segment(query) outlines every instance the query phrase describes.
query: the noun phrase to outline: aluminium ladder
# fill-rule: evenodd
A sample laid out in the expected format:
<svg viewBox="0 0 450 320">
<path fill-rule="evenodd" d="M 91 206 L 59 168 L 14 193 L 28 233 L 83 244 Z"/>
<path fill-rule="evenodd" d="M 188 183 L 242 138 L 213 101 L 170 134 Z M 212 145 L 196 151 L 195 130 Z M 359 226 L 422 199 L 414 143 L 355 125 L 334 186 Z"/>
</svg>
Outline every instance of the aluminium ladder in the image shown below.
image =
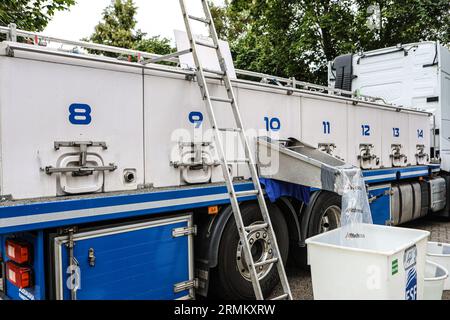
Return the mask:
<svg viewBox="0 0 450 320">
<path fill-rule="evenodd" d="M 256 269 L 271 264 L 276 265 L 284 293 L 272 300 L 292 300 L 292 296 L 275 235 L 259 180 L 258 174 L 244 129 L 240 113 L 226 65 L 225 60 L 220 48 L 218 36 L 207 0 L 201 0 L 205 17 L 198 17 L 187 14 L 185 0 L 179 0 L 196 68 L 197 80 L 216 139 L 219 158 L 230 199 L 240 239 L 243 245 L 246 260 L 256 298 L 260 301 L 264 299 Z M 237 132 L 243 145 L 246 158 L 243 162 L 248 164 L 254 186 L 254 190 L 239 192 L 235 191 L 231 175 L 228 169 L 228 165 L 220 132 Z M 254 263 L 249 241 L 247 235 L 252 232 L 266 229 L 272 245 L 273 258 Z M 245 227 L 239 206 L 238 198 L 244 196 L 257 196 L 264 223 Z M 236 123 L 237 128 L 219 128 L 212 102 L 230 104 Z M 197 46 L 203 46 L 215 49 L 221 70 L 211 70 L 203 68 L 198 53 Z M 212 73 L 220 76 L 225 86 L 228 98 L 210 96 L 205 73 Z M 195 40 L 190 20 L 201 22 L 208 26 L 213 43 Z"/>
</svg>

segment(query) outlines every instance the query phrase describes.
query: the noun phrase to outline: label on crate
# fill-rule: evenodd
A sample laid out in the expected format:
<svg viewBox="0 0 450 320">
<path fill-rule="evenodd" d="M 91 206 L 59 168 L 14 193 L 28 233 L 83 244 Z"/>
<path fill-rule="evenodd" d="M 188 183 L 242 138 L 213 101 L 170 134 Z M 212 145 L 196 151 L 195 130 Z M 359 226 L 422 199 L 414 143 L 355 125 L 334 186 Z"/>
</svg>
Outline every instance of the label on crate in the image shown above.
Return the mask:
<svg viewBox="0 0 450 320">
<path fill-rule="evenodd" d="M 414 246 L 406 250 L 404 254 L 404 262 L 403 260 L 405 271 L 406 276 L 405 295 L 405 300 L 417 300 L 417 271 L 416 267 L 417 257 L 417 248 L 415 244 Z"/>
</svg>

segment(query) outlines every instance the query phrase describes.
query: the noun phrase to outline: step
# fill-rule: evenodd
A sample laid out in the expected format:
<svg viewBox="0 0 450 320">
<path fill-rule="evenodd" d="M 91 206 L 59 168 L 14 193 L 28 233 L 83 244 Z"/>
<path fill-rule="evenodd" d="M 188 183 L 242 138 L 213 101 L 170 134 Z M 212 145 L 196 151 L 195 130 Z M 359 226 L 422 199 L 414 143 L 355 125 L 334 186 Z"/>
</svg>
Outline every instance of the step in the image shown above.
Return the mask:
<svg viewBox="0 0 450 320">
<path fill-rule="evenodd" d="M 221 70 L 214 70 L 206 68 L 203 68 L 202 70 L 207 73 L 210 73 L 222 76 L 226 75 L 224 74 L 226 73 Z"/>
<path fill-rule="evenodd" d="M 190 19 L 205 23 L 205 24 L 209 25 L 211 22 L 210 20 L 205 18 L 193 16 L 192 15 L 188 15 L 188 16 Z"/>
<path fill-rule="evenodd" d="M 274 263 L 277 263 L 278 262 L 278 258 L 271 258 L 273 259 L 268 259 L 264 261 L 258 262 L 254 264 L 255 268 L 266 265 Z"/>
<path fill-rule="evenodd" d="M 282 300 L 288 300 L 289 296 L 290 295 L 286 293 L 284 294 L 279 296 L 272 299 L 269 299 L 273 301 Z"/>
<path fill-rule="evenodd" d="M 258 195 L 259 193 L 259 191 L 257 190 L 248 190 L 250 191 L 245 191 L 235 192 L 237 198 L 238 197 L 242 197 Z"/>
<path fill-rule="evenodd" d="M 212 44 L 207 42 L 199 41 L 195 41 L 196 44 L 202 46 L 207 47 L 218 50 L 218 45 Z"/>
<path fill-rule="evenodd" d="M 220 128 L 217 130 L 224 132 L 242 132 L 242 129 L 238 128 Z"/>
<path fill-rule="evenodd" d="M 228 98 L 224 98 L 211 96 L 210 99 L 210 100 L 218 102 L 228 103 L 232 103 L 233 101 L 232 99 Z"/>
<path fill-rule="evenodd" d="M 227 160 L 228 163 L 250 163 L 250 159 L 234 159 L 232 160 Z"/>
<path fill-rule="evenodd" d="M 248 232 L 250 233 L 250 232 L 259 230 L 263 230 L 268 227 L 268 224 L 266 223 L 262 223 L 264 224 L 259 224 L 245 227 L 244 229 Z"/>
</svg>

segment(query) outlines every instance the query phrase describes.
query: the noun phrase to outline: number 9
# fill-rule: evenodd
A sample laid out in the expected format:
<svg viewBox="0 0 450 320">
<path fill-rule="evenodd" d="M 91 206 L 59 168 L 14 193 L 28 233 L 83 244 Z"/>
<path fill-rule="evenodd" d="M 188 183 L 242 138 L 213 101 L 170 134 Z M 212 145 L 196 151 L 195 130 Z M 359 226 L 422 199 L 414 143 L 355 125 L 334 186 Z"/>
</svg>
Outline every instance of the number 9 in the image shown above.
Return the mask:
<svg viewBox="0 0 450 320">
<path fill-rule="evenodd" d="M 203 119 L 203 114 L 200 112 L 191 112 L 189 115 L 189 119 L 190 123 L 194 124 L 195 126 L 195 128 L 199 128 L 202 124 L 204 117 Z"/>
</svg>

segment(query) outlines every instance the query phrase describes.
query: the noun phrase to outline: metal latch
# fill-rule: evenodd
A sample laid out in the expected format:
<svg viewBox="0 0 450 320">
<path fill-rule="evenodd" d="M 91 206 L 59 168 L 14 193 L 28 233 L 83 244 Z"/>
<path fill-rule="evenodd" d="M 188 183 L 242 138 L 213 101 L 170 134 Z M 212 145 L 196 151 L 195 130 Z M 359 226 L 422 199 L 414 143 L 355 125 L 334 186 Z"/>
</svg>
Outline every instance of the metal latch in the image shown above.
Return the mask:
<svg viewBox="0 0 450 320">
<path fill-rule="evenodd" d="M 113 171 L 117 169 L 117 166 L 113 163 L 109 164 L 109 166 L 86 166 L 87 158 L 87 147 L 100 147 L 104 150 L 106 150 L 107 146 L 105 142 L 91 142 L 93 141 L 81 142 L 74 141 L 68 142 L 62 142 L 58 141 L 53 144 L 56 151 L 63 147 L 77 147 L 80 149 L 79 154 L 79 166 L 66 167 L 60 168 L 55 168 L 51 166 L 45 167 L 45 172 L 50 175 L 54 173 L 69 173 L 71 172 L 73 176 L 85 176 L 92 175 L 96 171 Z"/>
<path fill-rule="evenodd" d="M 95 265 L 96 258 L 94 248 L 90 248 L 88 252 L 88 259 L 89 265 L 90 267 L 94 267 Z"/>
<path fill-rule="evenodd" d="M 392 144 L 391 147 L 391 153 L 390 158 L 392 159 L 393 165 L 394 167 L 395 165 L 394 161 L 404 162 L 402 163 L 407 163 L 407 157 L 406 155 L 401 153 L 403 146 L 400 144 Z"/>
<path fill-rule="evenodd" d="M 196 277 L 195 279 L 182 282 L 175 284 L 174 285 L 174 293 L 177 293 L 182 292 L 186 290 L 194 289 L 198 287 L 198 280 Z"/>
<path fill-rule="evenodd" d="M 377 159 L 377 165 L 379 162 L 377 156 L 374 154 L 372 154 L 374 147 L 374 145 L 372 144 L 360 144 L 360 150 L 361 154 L 357 156 L 359 160 L 367 161 L 367 160 L 371 161 L 372 160 Z"/>
<path fill-rule="evenodd" d="M 196 235 L 197 233 L 197 226 L 195 225 L 191 227 L 188 227 L 176 228 L 172 230 L 172 236 L 173 238 L 191 235 Z"/>
<path fill-rule="evenodd" d="M 170 165 L 176 168 L 182 167 L 197 168 L 202 168 L 210 166 L 219 166 L 221 162 L 212 159 L 212 152 L 213 146 L 211 142 L 200 142 L 196 143 L 192 142 L 179 142 L 180 160 L 170 162 Z"/>
<path fill-rule="evenodd" d="M 70 282 L 67 283 L 69 287 L 71 300 L 77 300 L 77 291 L 79 290 L 81 281 L 80 280 L 79 263 L 76 258 L 74 252 L 75 243 L 74 236 L 75 232 L 77 232 L 77 227 L 72 227 L 62 231 L 67 234 L 68 242 L 67 240 L 66 246 L 68 250 L 68 270 Z"/>
<path fill-rule="evenodd" d="M 428 155 L 425 151 L 425 145 L 421 144 L 417 144 L 419 145 L 416 145 L 416 151 L 417 153 L 415 154 L 416 158 L 417 164 L 424 164 L 420 162 L 422 161 L 429 161 L 429 153 Z"/>
<path fill-rule="evenodd" d="M 336 148 L 336 145 L 333 143 L 319 143 L 318 145 L 318 149 L 321 151 L 326 153 L 330 155 L 334 155 L 333 154 Z"/>
<path fill-rule="evenodd" d="M 357 158 L 360 162 L 361 167 L 364 169 L 369 169 L 373 167 L 373 162 L 375 162 L 375 166 L 379 166 L 380 160 L 378 156 L 373 153 L 374 151 L 374 145 L 372 144 L 361 144 L 359 145 L 360 153 L 357 157 Z M 369 165 L 366 165 L 368 161 Z"/>
</svg>

